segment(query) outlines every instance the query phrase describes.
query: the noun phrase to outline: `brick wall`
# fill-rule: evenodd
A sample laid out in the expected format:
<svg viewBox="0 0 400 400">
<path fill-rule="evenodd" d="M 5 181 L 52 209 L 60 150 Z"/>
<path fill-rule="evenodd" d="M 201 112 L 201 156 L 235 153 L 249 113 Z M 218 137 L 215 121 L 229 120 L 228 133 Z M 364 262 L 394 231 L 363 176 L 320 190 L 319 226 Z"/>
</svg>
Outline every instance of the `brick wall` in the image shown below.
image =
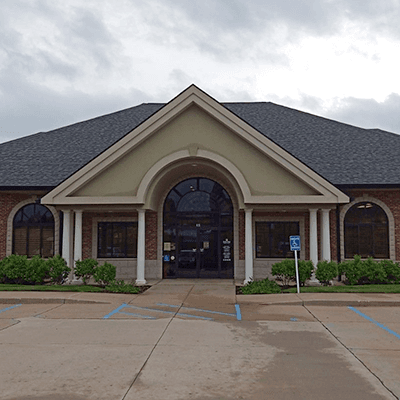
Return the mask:
<svg viewBox="0 0 400 400">
<path fill-rule="evenodd" d="M 146 240 L 145 247 L 146 245 L 145 256 L 146 260 L 157 260 L 157 213 L 148 211 L 146 213 Z"/>
</svg>

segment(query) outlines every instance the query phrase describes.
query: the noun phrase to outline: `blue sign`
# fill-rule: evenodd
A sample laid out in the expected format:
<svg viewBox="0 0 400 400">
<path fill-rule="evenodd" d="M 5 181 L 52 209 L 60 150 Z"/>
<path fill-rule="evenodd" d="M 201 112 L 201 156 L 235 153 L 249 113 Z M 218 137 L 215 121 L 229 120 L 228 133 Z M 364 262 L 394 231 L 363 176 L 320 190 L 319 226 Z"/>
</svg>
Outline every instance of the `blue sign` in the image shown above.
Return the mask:
<svg viewBox="0 0 400 400">
<path fill-rule="evenodd" d="M 170 257 L 167 253 L 165 256 L 164 254 L 164 260 L 165 262 L 169 262 L 170 261 Z"/>
<path fill-rule="evenodd" d="M 301 236 L 290 236 L 290 250 L 293 251 L 299 251 L 301 250 L 300 237 Z"/>
</svg>

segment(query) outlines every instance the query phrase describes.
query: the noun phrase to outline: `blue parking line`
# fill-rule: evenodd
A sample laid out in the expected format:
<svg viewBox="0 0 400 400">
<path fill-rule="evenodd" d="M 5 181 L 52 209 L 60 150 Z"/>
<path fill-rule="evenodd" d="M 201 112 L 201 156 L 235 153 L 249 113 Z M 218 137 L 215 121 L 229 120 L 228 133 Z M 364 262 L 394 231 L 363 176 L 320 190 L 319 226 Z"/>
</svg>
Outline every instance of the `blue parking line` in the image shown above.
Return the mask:
<svg viewBox="0 0 400 400">
<path fill-rule="evenodd" d="M 123 311 L 120 311 L 117 313 L 124 314 L 131 316 L 143 318 L 148 319 L 157 319 L 156 317 L 144 315 L 136 313 L 131 313 Z"/>
<path fill-rule="evenodd" d="M 356 309 L 356 308 L 349 306 L 348 307 L 349 309 L 355 312 L 359 315 L 383 329 L 389 333 L 393 335 L 397 338 L 400 339 L 400 335 L 394 331 L 388 328 L 382 324 L 376 321 L 370 317 Z"/>
<path fill-rule="evenodd" d="M 181 307 L 181 309 L 191 310 L 196 311 L 209 313 L 223 315 L 231 316 L 235 317 L 238 315 L 236 314 L 230 313 L 226 313 L 208 310 L 201 309 L 188 307 Z M 157 303 L 157 305 L 162 306 L 164 306 L 174 308 L 179 308 L 180 306 L 175 305 L 171 305 L 163 303 Z"/>
<path fill-rule="evenodd" d="M 103 319 L 107 319 L 111 317 L 113 315 L 117 313 L 128 305 L 126 303 L 125 304 L 124 302 L 123 304 L 105 316 L 104 315 Z"/>
<path fill-rule="evenodd" d="M 241 313 L 240 306 L 239 304 L 235 304 L 236 314 L 237 321 L 238 320 L 240 321 L 242 318 Z"/>
<path fill-rule="evenodd" d="M 0 310 L 0 313 L 13 309 L 22 305 L 23 304 L 17 304 L 12 306 L 11 306 Z"/>
</svg>

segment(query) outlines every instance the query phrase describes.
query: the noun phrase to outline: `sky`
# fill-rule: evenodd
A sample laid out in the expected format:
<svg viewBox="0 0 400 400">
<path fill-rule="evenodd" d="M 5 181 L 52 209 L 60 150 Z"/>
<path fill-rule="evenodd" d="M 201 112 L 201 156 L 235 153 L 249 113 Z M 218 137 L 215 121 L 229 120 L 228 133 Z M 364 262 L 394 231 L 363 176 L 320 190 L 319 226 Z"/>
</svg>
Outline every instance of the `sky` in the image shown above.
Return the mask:
<svg viewBox="0 0 400 400">
<path fill-rule="evenodd" d="M 268 101 L 365 128 L 378 128 L 400 134 L 400 0 L 117 0 L 0 0 L 0 143 L 41 131 L 46 131 L 144 103 L 153 102 L 167 102 L 193 83 L 220 102 Z"/>
</svg>

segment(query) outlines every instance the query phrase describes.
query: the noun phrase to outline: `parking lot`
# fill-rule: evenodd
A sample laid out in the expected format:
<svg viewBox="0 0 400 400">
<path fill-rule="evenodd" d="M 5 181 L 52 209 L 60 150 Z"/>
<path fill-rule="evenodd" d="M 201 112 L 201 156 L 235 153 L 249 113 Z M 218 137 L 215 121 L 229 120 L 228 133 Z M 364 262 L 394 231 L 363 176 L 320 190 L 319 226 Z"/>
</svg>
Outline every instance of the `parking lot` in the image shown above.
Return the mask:
<svg viewBox="0 0 400 400">
<path fill-rule="evenodd" d="M 8 400 L 49 399 L 71 400 L 92 399 L 233 399 L 399 399 L 400 342 L 400 298 L 396 295 L 341 295 L 337 296 L 303 295 L 236 296 L 233 281 L 161 281 L 142 295 L 72 294 L 2 294 L 0 305 L 0 346 L 2 357 L 0 368 L 0 398 Z"/>
</svg>

